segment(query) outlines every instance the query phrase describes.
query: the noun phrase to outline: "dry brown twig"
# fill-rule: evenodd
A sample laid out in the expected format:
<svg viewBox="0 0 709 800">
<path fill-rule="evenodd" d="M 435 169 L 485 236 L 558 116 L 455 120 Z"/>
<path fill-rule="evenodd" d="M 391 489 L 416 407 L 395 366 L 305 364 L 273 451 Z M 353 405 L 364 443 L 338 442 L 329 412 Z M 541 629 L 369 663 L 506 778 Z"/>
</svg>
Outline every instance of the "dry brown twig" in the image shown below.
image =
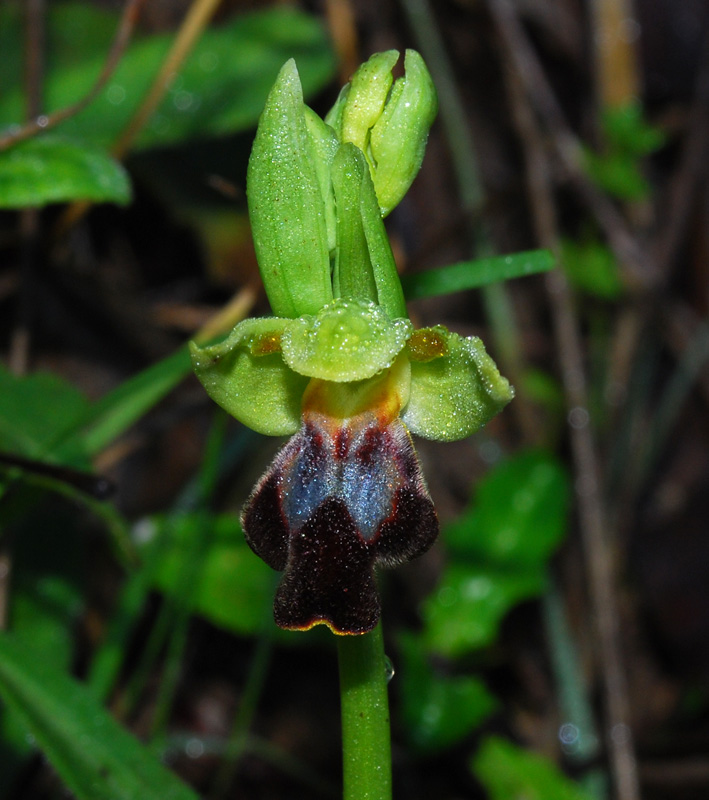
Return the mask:
<svg viewBox="0 0 709 800">
<path fill-rule="evenodd" d="M 595 218 L 619 261 L 624 279 L 629 286 L 638 290 L 646 290 L 655 284 L 656 267 L 641 248 L 622 215 L 611 201 L 589 180 L 584 170 L 581 144 L 569 125 L 512 5 L 507 1 L 489 3 L 499 27 L 504 30 L 510 57 L 537 114 L 548 132 L 558 159 L 572 185 Z"/>
<path fill-rule="evenodd" d="M 127 0 L 114 40 L 101 72 L 92 88 L 83 98 L 67 107 L 46 115 L 41 113 L 36 109 L 31 113 L 29 121 L 20 127 L 11 131 L 0 138 L 0 152 L 41 132 L 45 132 L 67 119 L 76 115 L 91 103 L 101 91 L 115 71 L 128 44 L 139 15 L 141 7 L 146 0 Z"/>
<path fill-rule="evenodd" d="M 599 668 L 603 678 L 607 719 L 606 734 L 617 797 L 621 800 L 638 800 L 640 795 L 630 718 L 626 677 L 622 666 L 615 571 L 607 534 L 608 524 L 600 489 L 598 460 L 589 417 L 583 351 L 570 289 L 562 272 L 557 270 L 549 274 L 546 279 L 568 408 L 580 525 L 588 574 L 588 585 L 595 622 L 595 632 L 599 647 Z M 547 150 L 531 106 L 530 96 L 536 98 L 541 94 L 530 87 L 537 64 L 531 76 L 523 71 L 530 66 L 529 48 L 514 10 L 506 0 L 490 0 L 489 4 L 514 77 L 525 89 L 513 91 L 513 114 L 525 155 L 528 190 L 538 242 L 559 255 L 560 239 Z M 570 140 L 557 120 L 556 130 L 565 138 L 557 147 L 564 150 L 570 146 Z M 528 54 L 522 60 L 517 54 L 520 47 Z"/>
</svg>

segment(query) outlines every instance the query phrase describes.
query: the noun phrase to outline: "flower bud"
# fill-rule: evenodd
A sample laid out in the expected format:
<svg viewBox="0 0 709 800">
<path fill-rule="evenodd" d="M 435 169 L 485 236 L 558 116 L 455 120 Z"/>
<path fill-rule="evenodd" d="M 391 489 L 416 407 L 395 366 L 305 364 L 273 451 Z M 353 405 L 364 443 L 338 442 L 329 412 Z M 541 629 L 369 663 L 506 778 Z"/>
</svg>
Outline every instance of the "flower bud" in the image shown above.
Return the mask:
<svg viewBox="0 0 709 800">
<path fill-rule="evenodd" d="M 348 86 L 343 89 L 335 105 L 326 118 L 326 122 L 333 128 L 341 141 L 354 143 L 366 155 L 382 216 L 386 216 L 401 200 L 413 181 L 420 168 L 429 132 L 437 110 L 437 97 L 430 75 L 420 55 L 415 50 L 407 50 L 405 56 L 405 75 L 393 82 L 391 71 L 400 54 L 393 50 L 374 55 L 357 70 Z"/>
</svg>

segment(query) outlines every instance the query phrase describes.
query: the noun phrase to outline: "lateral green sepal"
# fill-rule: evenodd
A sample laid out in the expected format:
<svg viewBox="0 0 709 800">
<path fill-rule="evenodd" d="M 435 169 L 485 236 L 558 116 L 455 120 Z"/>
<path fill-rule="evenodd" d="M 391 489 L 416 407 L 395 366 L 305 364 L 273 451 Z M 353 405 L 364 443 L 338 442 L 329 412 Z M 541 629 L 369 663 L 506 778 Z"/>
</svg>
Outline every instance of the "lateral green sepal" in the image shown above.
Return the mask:
<svg viewBox="0 0 709 800">
<path fill-rule="evenodd" d="M 512 399 L 514 391 L 507 380 L 501 376 L 493 360 L 486 352 L 481 340 L 477 337 L 464 338 L 448 331 L 441 325 L 432 330 L 444 343 L 439 355 L 432 349 L 433 357 L 418 360 L 415 352 L 411 354 L 411 396 L 402 418 L 411 432 L 424 438 L 445 441 L 453 441 L 467 437 L 482 427 Z"/>
<path fill-rule="evenodd" d="M 294 372 L 284 363 L 280 348 L 281 337 L 291 320 L 276 318 L 245 319 L 236 326 L 228 338 L 217 345 L 201 348 L 193 342 L 189 344 L 194 371 L 211 398 L 225 410 L 245 425 L 264 435 L 291 435 L 301 427 L 301 399 L 309 379 Z"/>
</svg>

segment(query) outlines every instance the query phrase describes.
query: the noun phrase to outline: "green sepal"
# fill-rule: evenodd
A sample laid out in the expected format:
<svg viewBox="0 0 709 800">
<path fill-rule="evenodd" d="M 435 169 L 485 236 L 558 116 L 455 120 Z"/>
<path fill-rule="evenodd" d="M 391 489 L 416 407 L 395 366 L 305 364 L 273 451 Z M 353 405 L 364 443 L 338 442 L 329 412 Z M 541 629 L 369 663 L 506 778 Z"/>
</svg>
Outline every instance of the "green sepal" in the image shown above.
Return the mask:
<svg viewBox="0 0 709 800">
<path fill-rule="evenodd" d="M 331 177 L 331 168 L 334 157 L 340 145 L 339 141 L 333 129 L 327 124 L 309 107 L 305 106 L 305 119 L 307 131 L 310 136 L 316 174 L 324 202 L 328 247 L 330 254 L 334 252 L 336 245 L 336 224 L 335 207 Z"/>
<path fill-rule="evenodd" d="M 467 437 L 482 427 L 512 399 L 514 392 L 508 381 L 501 376 L 493 360 L 486 352 L 481 340 L 477 337 L 464 338 L 448 331 L 443 326 L 438 326 L 432 330 L 445 344 L 443 354 L 417 361 L 415 353 L 411 353 L 411 396 L 402 418 L 412 433 L 424 438 L 445 441 L 453 441 Z"/>
<path fill-rule="evenodd" d="M 403 349 L 412 331 L 412 324 L 406 319 L 391 320 L 382 309 L 373 303 L 337 299 L 313 316 L 305 316 L 289 322 L 283 330 L 281 344 L 284 361 L 296 372 L 309 377 L 338 382 L 359 381 L 370 377 L 391 366 L 397 356 Z"/>
<path fill-rule="evenodd" d="M 332 182 L 336 204 L 336 238 L 337 242 L 333 286 L 335 296 L 353 300 L 377 302 L 377 289 L 371 263 L 361 210 L 361 199 L 364 181 L 371 183 L 368 166 L 363 154 L 355 145 L 347 143 L 340 146 L 332 164 Z"/>
<path fill-rule="evenodd" d="M 301 427 L 301 399 L 309 379 L 294 372 L 284 363 L 280 349 L 281 338 L 291 320 L 276 318 L 257 318 L 244 320 L 236 326 L 228 338 L 219 344 L 202 348 L 194 343 L 189 344 L 194 371 L 211 398 L 225 410 L 245 425 L 264 435 L 291 435 Z"/>
<path fill-rule="evenodd" d="M 351 142 L 366 154 L 368 152 L 370 131 L 382 114 L 393 82 L 392 69 L 398 60 L 400 53 L 394 49 L 373 55 L 357 69 L 352 78 L 341 116 L 340 138 L 342 142 Z"/>
<path fill-rule="evenodd" d="M 333 280 L 335 296 L 376 301 L 391 319 L 407 318 L 407 311 L 404 296 L 386 229 L 382 220 L 369 168 L 362 152 L 351 143 L 341 145 L 332 163 L 332 181 L 336 200 L 337 232 L 337 250 Z"/>
<path fill-rule="evenodd" d="M 361 183 L 360 210 L 362 226 L 366 240 L 369 259 L 377 290 L 377 301 L 391 319 L 407 318 L 408 314 L 403 289 L 397 270 L 388 235 L 383 221 L 371 176 L 367 170 Z"/>
<path fill-rule="evenodd" d="M 314 313 L 332 299 L 326 207 L 316 164 L 317 158 L 312 137 L 308 130 L 301 86 L 295 62 L 291 59 L 283 66 L 269 95 L 259 123 L 247 171 L 247 191 L 250 217 L 257 257 L 264 285 L 275 316 L 292 318 L 307 313 Z"/>
<path fill-rule="evenodd" d="M 421 166 L 430 128 L 437 113 L 437 97 L 434 85 L 424 61 L 416 51 L 408 49 L 405 55 L 405 75 L 396 81 L 383 112 L 372 129 L 369 144 L 372 162 L 377 165 L 373 173 L 374 185 L 382 216 L 386 216 L 401 200 L 416 176 Z"/>
<path fill-rule="evenodd" d="M 334 104 L 324 118 L 325 123 L 329 125 L 335 132 L 339 139 L 342 126 L 342 118 L 346 102 L 352 85 L 348 83 L 342 87 Z"/>
</svg>

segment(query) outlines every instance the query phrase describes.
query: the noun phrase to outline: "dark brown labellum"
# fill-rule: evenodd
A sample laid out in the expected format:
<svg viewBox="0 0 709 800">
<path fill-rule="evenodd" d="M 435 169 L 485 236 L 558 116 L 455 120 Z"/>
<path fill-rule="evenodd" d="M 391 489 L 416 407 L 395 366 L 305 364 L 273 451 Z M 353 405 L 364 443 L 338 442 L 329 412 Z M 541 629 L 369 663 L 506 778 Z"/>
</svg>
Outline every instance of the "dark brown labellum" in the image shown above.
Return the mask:
<svg viewBox="0 0 709 800">
<path fill-rule="evenodd" d="M 285 571 L 275 599 L 274 617 L 282 628 L 306 630 L 322 622 L 339 634 L 360 634 L 372 629 L 379 619 L 380 607 L 373 570 L 377 564 L 392 566 L 409 560 L 428 550 L 438 534 L 438 523 L 408 431 L 398 417 L 384 425 L 372 411 L 342 421 L 313 412 L 305 414 L 302 429 L 286 444 L 257 485 L 244 510 L 242 521 L 248 543 L 273 569 Z"/>
</svg>

